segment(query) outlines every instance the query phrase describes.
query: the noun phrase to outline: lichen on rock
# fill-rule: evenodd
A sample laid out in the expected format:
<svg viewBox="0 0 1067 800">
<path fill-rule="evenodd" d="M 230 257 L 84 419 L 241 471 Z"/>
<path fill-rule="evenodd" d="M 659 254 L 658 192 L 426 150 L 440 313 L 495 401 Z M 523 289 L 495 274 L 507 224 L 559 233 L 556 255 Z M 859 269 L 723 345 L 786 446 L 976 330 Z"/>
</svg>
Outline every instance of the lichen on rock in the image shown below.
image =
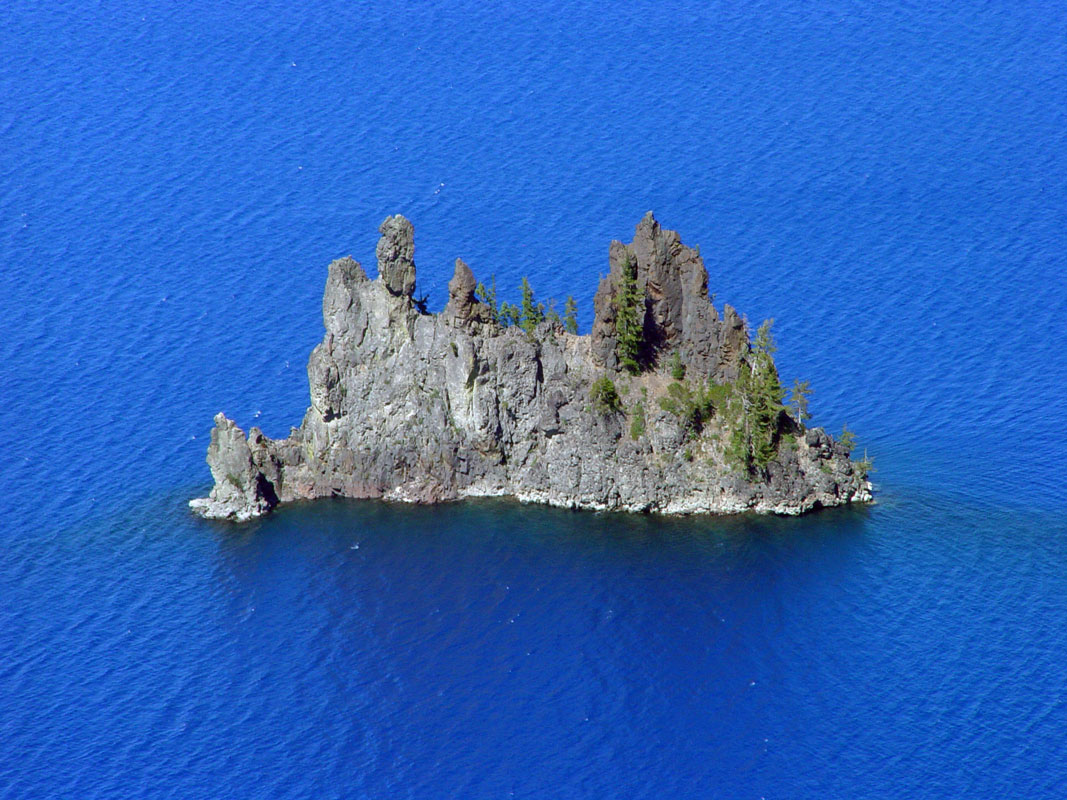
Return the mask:
<svg viewBox="0 0 1067 800">
<path fill-rule="evenodd" d="M 631 244 L 611 243 L 608 270 L 596 292 L 592 333 L 582 336 L 567 332 L 557 317 L 542 321 L 528 332 L 512 325 L 475 297 L 476 281 L 471 268 L 457 258 L 445 310 L 430 315 L 414 299 L 415 277 L 413 225 L 399 214 L 382 222 L 377 250 L 379 280 L 371 281 L 357 261 L 345 257 L 329 265 L 323 302 L 324 340 L 312 350 L 308 365 L 311 403 L 300 426 L 286 439 L 272 440 L 254 427 L 247 436 L 223 414 L 217 415 L 207 458 L 215 484 L 209 496 L 190 502 L 205 517 L 247 520 L 291 500 L 338 496 L 430 503 L 476 496 L 503 496 L 573 508 L 672 513 L 727 513 L 751 510 L 793 515 L 820 507 L 871 501 L 871 486 L 843 446 L 819 428 L 808 428 L 776 405 L 757 460 L 737 458 L 741 386 L 758 361 L 744 319 L 726 305 L 721 316 L 708 298 L 708 274 L 698 251 L 683 245 L 677 233 L 661 228 L 650 212 L 639 222 Z M 641 339 L 639 372 L 632 374 L 619 363 L 616 318 L 625 269 L 636 296 Z M 609 383 L 612 402 L 603 401 Z"/>
</svg>

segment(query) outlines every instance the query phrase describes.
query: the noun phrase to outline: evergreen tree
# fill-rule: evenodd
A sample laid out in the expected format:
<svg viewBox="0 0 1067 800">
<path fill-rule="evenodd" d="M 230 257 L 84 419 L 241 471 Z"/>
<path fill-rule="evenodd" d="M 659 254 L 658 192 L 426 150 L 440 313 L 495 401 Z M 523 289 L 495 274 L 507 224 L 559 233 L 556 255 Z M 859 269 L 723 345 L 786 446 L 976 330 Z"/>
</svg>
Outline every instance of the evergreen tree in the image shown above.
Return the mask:
<svg viewBox="0 0 1067 800">
<path fill-rule="evenodd" d="M 751 472 L 753 467 L 753 456 L 750 407 L 752 402 L 751 393 L 751 371 L 747 361 L 742 360 L 738 369 L 738 375 L 728 396 L 726 410 L 732 422 L 732 432 L 729 445 L 726 451 L 727 458 L 746 472 Z"/>
<path fill-rule="evenodd" d="M 544 306 L 535 302 L 533 291 L 526 277 L 523 277 L 521 283 L 521 304 L 518 323 L 523 330 L 532 335 L 537 325 L 544 319 Z"/>
<path fill-rule="evenodd" d="M 763 322 L 758 330 L 754 348 L 753 389 L 753 456 L 757 467 L 765 467 L 774 457 L 777 451 L 778 417 L 783 408 L 784 390 L 781 385 L 773 357 L 776 348 L 771 332 L 773 318 Z"/>
<path fill-rule="evenodd" d="M 622 366 L 634 375 L 641 371 L 640 357 L 643 344 L 644 299 L 643 292 L 637 287 L 637 264 L 628 256 L 622 266 L 621 284 L 617 289 L 615 298 L 616 310 L 616 326 L 617 342 L 616 353 Z"/>
<path fill-rule="evenodd" d="M 842 432 L 838 439 L 838 443 L 842 445 L 849 453 L 856 448 L 856 438 L 854 432 L 849 429 L 846 422 L 843 426 Z"/>
<path fill-rule="evenodd" d="M 863 459 L 857 462 L 853 462 L 854 468 L 863 480 L 868 479 L 870 472 L 874 471 L 873 460 L 868 454 L 866 448 L 865 449 Z"/>
<path fill-rule="evenodd" d="M 773 359 L 773 354 L 776 349 L 771 331 L 772 320 L 767 320 L 760 327 L 752 347 L 742 359 L 728 406 L 731 415 L 734 420 L 734 428 L 728 452 L 729 457 L 749 472 L 766 467 L 777 453 L 779 429 L 778 425 L 784 394 Z"/>
<path fill-rule="evenodd" d="M 556 300 L 550 298 L 548 305 L 548 309 L 545 313 L 545 320 L 555 327 L 562 326 L 562 321 L 555 307 Z"/>
<path fill-rule="evenodd" d="M 793 411 L 793 415 L 798 424 L 802 426 L 806 420 L 811 418 L 808 412 L 808 399 L 812 392 L 809 381 L 796 379 L 791 390 L 791 406 Z"/>
<path fill-rule="evenodd" d="M 757 354 L 763 354 L 771 357 L 775 354 L 777 349 L 771 333 L 771 329 L 775 320 L 771 318 L 763 321 L 757 331 L 757 335 L 753 344 L 753 348 Z"/>
<path fill-rule="evenodd" d="M 520 315 L 519 308 L 506 302 L 502 302 L 499 311 L 499 322 L 506 327 L 509 325 L 519 325 L 520 319 Z"/>
<path fill-rule="evenodd" d="M 563 321 L 565 329 L 570 333 L 574 334 L 578 334 L 578 326 L 576 316 L 577 307 L 573 296 L 568 296 L 565 304 Z"/>
<path fill-rule="evenodd" d="M 496 288 L 495 273 L 491 277 L 491 284 L 489 290 L 480 282 L 476 285 L 475 296 L 488 307 L 491 316 L 494 321 L 500 321 L 501 311 L 497 304 L 497 292 Z"/>
</svg>

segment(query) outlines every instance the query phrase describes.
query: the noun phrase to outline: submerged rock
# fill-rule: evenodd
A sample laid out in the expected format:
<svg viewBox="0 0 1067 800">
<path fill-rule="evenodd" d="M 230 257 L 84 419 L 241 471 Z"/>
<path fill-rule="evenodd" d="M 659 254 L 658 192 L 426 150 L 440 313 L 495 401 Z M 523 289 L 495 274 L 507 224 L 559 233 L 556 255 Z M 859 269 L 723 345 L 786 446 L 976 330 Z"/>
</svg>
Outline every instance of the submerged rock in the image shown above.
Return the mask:
<svg viewBox="0 0 1067 800">
<path fill-rule="evenodd" d="M 519 499 L 575 508 L 673 513 L 727 513 L 751 510 L 793 515 L 820 507 L 871 501 L 871 486 L 848 452 L 820 428 L 807 429 L 772 402 L 763 439 L 753 441 L 741 399 L 745 378 L 759 361 L 743 319 L 727 305 L 721 317 L 707 297 L 708 274 L 698 251 L 682 244 L 677 233 L 661 228 L 650 212 L 640 221 L 631 244 L 611 243 L 608 273 L 597 289 L 592 334 L 570 334 L 556 321 L 542 320 L 528 331 L 500 320 L 498 312 L 475 298 L 476 280 L 468 265 L 457 259 L 445 311 L 428 315 L 413 299 L 415 279 L 413 227 L 399 214 L 382 222 L 377 252 L 380 280 L 371 282 L 359 264 L 349 257 L 330 263 L 323 302 L 324 339 L 311 353 L 308 366 L 311 403 L 300 426 L 286 439 L 272 440 L 253 427 L 248 436 L 222 414 L 217 415 L 207 458 L 215 484 L 209 496 L 189 503 L 202 516 L 243 521 L 267 512 L 280 503 L 333 495 L 429 503 L 475 496 L 513 495 Z M 618 318 L 625 269 L 636 286 L 641 371 L 633 375 L 620 368 Z"/>
</svg>

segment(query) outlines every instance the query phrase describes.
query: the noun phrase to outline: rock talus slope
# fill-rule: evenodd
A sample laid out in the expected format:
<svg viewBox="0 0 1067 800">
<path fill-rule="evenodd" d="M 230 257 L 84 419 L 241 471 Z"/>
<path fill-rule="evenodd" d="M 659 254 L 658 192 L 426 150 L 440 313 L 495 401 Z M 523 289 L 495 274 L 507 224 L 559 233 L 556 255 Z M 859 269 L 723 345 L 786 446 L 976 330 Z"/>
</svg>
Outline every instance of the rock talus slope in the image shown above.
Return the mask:
<svg viewBox="0 0 1067 800">
<path fill-rule="evenodd" d="M 682 364 L 686 386 L 730 386 L 753 353 L 746 323 L 729 305 L 720 315 L 708 298 L 708 275 L 698 252 L 682 244 L 676 232 L 662 229 L 650 213 L 638 224 L 632 244 L 611 243 L 610 270 L 596 290 L 593 332 L 582 336 L 567 332 L 557 319 L 541 320 L 531 331 L 498 322 L 498 311 L 476 299 L 476 280 L 467 264 L 457 259 L 445 310 L 427 314 L 414 299 L 415 276 L 413 225 L 400 215 L 387 218 L 379 228 L 378 278 L 373 281 L 351 257 L 334 261 L 329 268 L 322 308 L 326 334 L 308 360 L 311 406 L 287 439 L 272 440 L 255 427 L 247 435 L 222 413 L 216 416 L 207 458 L 215 484 L 209 496 L 189 503 L 202 516 L 242 521 L 265 513 L 280 503 L 329 495 L 429 503 L 470 497 L 504 495 L 571 508 L 682 513 L 772 512 L 793 515 L 820 507 L 871 501 L 871 486 L 844 446 L 818 428 L 807 428 L 781 410 L 773 432 L 774 458 L 755 469 L 732 460 L 727 447 L 735 421 L 716 405 L 695 425 L 667 402 Z M 625 274 L 636 280 L 642 335 L 642 370 L 633 376 L 619 366 L 616 315 Z M 593 382 L 607 377 L 617 397 L 593 399 Z"/>
</svg>

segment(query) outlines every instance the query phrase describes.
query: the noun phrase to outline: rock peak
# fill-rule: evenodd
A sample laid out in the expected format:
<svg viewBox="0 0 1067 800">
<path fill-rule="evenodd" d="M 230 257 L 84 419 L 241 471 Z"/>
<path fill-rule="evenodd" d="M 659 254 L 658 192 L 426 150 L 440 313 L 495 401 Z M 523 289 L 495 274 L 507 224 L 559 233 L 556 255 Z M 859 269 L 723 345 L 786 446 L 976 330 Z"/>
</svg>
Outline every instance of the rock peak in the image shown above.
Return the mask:
<svg viewBox="0 0 1067 800">
<path fill-rule="evenodd" d="M 474 317 L 480 318 L 481 304 L 477 302 L 475 295 L 477 283 L 469 266 L 458 257 L 455 262 L 454 274 L 448 285 L 449 293 L 449 298 L 445 311 L 445 316 L 461 323 L 466 323 Z"/>
<path fill-rule="evenodd" d="M 379 276 L 392 295 L 411 297 L 414 293 L 416 273 L 413 257 L 414 253 L 413 227 L 410 221 L 400 214 L 386 218 L 379 227 L 380 238 L 376 248 Z"/>
<path fill-rule="evenodd" d="M 695 361 L 698 368 L 706 372 L 713 372 L 716 366 L 718 349 L 718 315 L 708 298 L 708 275 L 698 249 L 684 246 L 677 232 L 662 228 L 650 210 L 636 226 L 632 242 L 627 245 L 613 241 L 609 251 L 609 273 L 601 282 L 594 300 L 593 350 L 600 362 L 609 368 L 616 368 L 616 313 L 620 291 L 626 280 L 634 280 L 639 298 L 639 311 L 644 343 L 643 360 L 649 364 L 658 362 L 663 355 L 679 349 L 687 360 Z"/>
</svg>

